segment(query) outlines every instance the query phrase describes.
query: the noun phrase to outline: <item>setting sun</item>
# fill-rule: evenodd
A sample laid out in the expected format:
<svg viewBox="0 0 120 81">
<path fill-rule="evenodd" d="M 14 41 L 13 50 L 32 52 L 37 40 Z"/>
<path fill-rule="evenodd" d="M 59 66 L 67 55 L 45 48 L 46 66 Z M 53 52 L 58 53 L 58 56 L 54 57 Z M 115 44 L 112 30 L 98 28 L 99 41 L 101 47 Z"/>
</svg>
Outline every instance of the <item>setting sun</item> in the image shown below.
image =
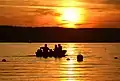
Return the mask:
<svg viewBox="0 0 120 81">
<path fill-rule="evenodd" d="M 79 21 L 79 14 L 77 10 L 73 8 L 67 8 L 69 9 L 64 9 L 64 11 L 62 15 L 62 19 L 65 21 L 66 21 L 70 22 L 75 23 Z"/>
<path fill-rule="evenodd" d="M 59 17 L 59 22 L 62 23 L 66 23 L 63 25 L 69 28 L 76 28 L 75 25 L 75 24 L 79 24 L 77 23 L 82 24 L 84 21 L 84 16 L 85 10 L 81 8 L 78 8 L 69 7 L 65 8 L 62 8 L 57 11 L 61 14 Z"/>
</svg>

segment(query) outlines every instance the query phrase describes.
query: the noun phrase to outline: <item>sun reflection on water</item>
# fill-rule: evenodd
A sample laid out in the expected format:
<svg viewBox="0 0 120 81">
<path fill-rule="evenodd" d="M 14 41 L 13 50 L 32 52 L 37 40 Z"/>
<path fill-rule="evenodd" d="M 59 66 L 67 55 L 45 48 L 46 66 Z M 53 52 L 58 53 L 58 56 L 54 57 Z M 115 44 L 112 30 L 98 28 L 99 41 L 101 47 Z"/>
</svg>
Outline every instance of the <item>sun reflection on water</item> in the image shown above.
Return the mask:
<svg viewBox="0 0 120 81">
<path fill-rule="evenodd" d="M 71 59 L 67 61 L 66 59 L 66 61 L 62 61 L 61 64 L 65 65 L 63 66 L 66 67 L 64 71 L 61 71 L 61 74 L 66 75 L 66 78 L 60 80 L 63 81 L 78 81 L 78 79 L 74 77 L 78 76 L 78 75 L 75 70 L 76 68 L 75 69 L 76 65 L 76 61 L 73 56 L 70 57 L 72 58 L 68 57 Z M 71 55 L 74 55 L 75 54 L 75 50 L 74 46 L 75 48 L 75 43 L 69 43 L 66 45 L 67 47 L 68 52 L 67 52 L 69 56 Z"/>
<path fill-rule="evenodd" d="M 75 52 L 75 47 L 74 49 L 75 45 L 74 43 L 68 43 L 67 46 L 67 51 L 68 49 L 67 54 L 69 55 L 73 55 Z"/>
<path fill-rule="evenodd" d="M 66 78 L 61 80 L 62 81 L 76 81 L 76 79 L 74 77 L 75 73 L 74 72 L 75 67 L 74 69 L 74 61 L 73 60 L 67 61 L 65 63 L 65 67 L 67 67 L 65 72 L 63 73 L 68 76 Z"/>
</svg>

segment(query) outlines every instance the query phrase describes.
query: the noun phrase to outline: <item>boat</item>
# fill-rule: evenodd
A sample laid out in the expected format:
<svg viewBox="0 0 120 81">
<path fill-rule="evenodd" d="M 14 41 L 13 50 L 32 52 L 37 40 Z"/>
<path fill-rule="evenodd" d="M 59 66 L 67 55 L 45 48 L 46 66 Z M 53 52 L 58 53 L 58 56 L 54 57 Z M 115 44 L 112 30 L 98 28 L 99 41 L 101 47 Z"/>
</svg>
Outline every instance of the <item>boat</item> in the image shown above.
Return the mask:
<svg viewBox="0 0 120 81">
<path fill-rule="evenodd" d="M 65 59 L 68 60 L 70 60 L 70 58 Z"/>
<path fill-rule="evenodd" d="M 2 59 L 2 62 L 6 62 L 6 59 Z"/>
<path fill-rule="evenodd" d="M 77 61 L 79 62 L 83 61 L 83 55 L 79 54 L 78 56 L 77 54 Z"/>
<path fill-rule="evenodd" d="M 36 54 L 35 52 L 37 58 L 38 57 L 45 57 L 43 58 L 52 57 L 59 58 L 67 56 L 65 55 L 67 51 L 68 50 L 55 51 L 43 52 L 41 50 L 37 50 Z"/>
</svg>

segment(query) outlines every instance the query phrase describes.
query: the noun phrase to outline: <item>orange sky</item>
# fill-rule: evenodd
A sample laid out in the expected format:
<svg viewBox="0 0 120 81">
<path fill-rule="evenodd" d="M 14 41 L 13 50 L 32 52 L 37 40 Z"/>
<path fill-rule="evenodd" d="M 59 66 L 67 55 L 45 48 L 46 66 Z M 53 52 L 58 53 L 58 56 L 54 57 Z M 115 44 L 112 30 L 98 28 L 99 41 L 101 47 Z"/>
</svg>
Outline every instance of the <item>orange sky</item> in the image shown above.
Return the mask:
<svg viewBox="0 0 120 81">
<path fill-rule="evenodd" d="M 112 1 L 106 0 L 107 1 L 101 0 L 98 1 L 94 0 L 85 0 L 84 2 L 81 0 L 29 0 L 29 2 L 22 0 L 0 0 L 0 11 L 1 9 L 0 18 L 0 24 L 3 25 L 10 25 L 29 26 L 38 26 L 36 27 L 47 26 L 51 27 L 54 26 L 60 26 L 68 28 L 98 28 L 100 27 L 104 28 L 106 27 L 111 28 L 116 28 L 120 27 L 120 13 L 119 8 L 120 8 L 118 3 L 117 0 Z"/>
</svg>

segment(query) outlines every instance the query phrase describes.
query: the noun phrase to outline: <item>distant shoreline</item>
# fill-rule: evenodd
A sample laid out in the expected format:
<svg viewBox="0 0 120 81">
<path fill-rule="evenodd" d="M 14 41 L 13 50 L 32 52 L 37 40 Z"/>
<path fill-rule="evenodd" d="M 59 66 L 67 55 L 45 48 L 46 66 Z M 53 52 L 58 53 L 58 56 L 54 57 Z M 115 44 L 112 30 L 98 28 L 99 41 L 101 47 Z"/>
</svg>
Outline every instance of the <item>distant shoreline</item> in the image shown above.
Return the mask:
<svg viewBox="0 0 120 81">
<path fill-rule="evenodd" d="M 77 29 L 69 28 L 51 27 L 26 27 L 14 26 L 10 26 L 2 25 L 4 26 L 0 26 L 0 43 L 5 43 L 9 42 L 16 43 L 16 42 L 21 43 L 47 43 L 45 42 L 50 43 L 119 43 L 120 41 L 120 36 L 119 38 L 120 32 L 120 28 L 81 28 Z"/>
<path fill-rule="evenodd" d="M 71 41 L 73 42 L 31 42 L 32 43 L 120 43 L 120 41 L 107 42 L 104 41 L 100 42 L 75 42 Z M 18 41 L 12 42 L 6 41 L 8 42 L 5 41 L 4 41 L 0 42 L 1 43 L 29 43 L 30 45 L 30 42 L 25 42 Z"/>
</svg>

